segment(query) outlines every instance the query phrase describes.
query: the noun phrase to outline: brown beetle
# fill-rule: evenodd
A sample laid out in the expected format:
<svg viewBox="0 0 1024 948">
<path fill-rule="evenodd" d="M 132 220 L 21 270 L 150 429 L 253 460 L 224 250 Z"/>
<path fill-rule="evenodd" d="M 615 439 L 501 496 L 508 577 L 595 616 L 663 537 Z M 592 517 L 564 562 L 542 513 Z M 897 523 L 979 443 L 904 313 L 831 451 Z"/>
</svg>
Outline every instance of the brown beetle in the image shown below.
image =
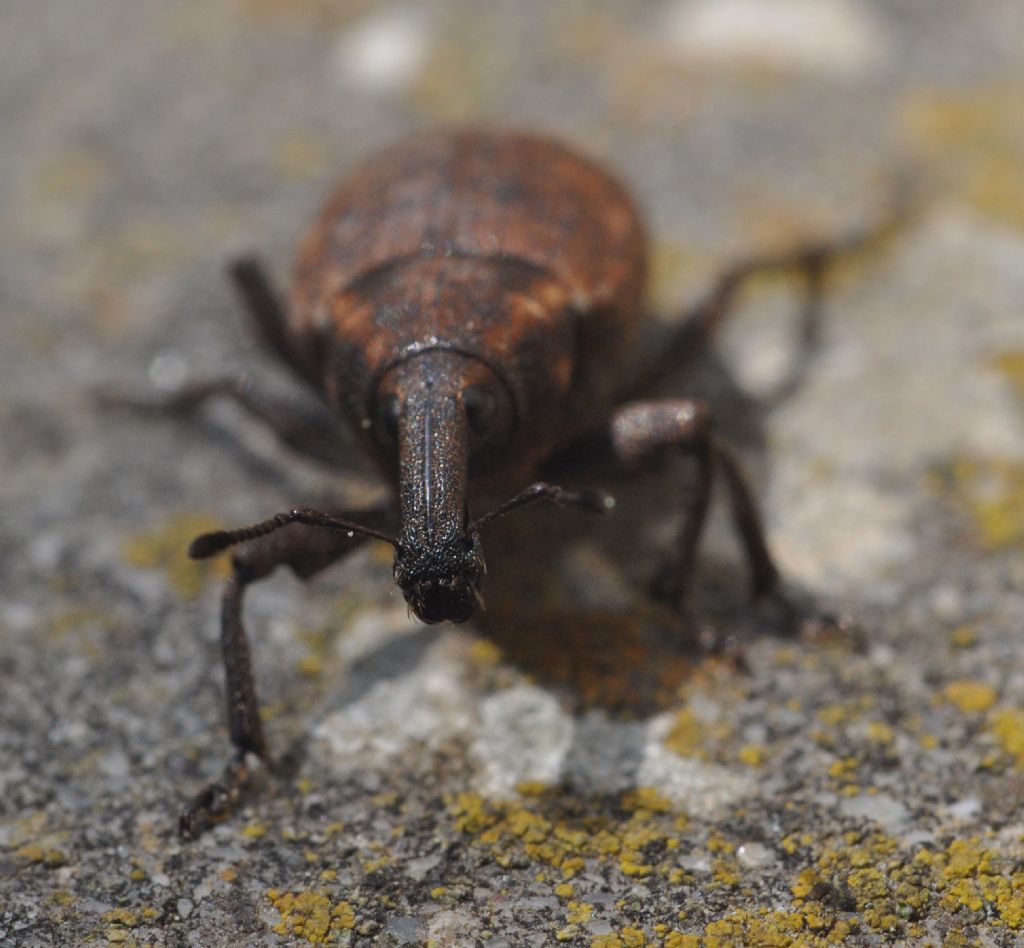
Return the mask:
<svg viewBox="0 0 1024 948">
<path fill-rule="evenodd" d="M 714 435 L 707 407 L 689 400 L 633 400 L 636 394 L 698 351 L 747 277 L 758 272 L 799 266 L 816 286 L 829 255 L 864 242 L 864 233 L 744 263 L 726 272 L 679 324 L 653 364 L 644 364 L 638 336 L 644 320 L 647 247 L 642 221 L 625 190 L 601 168 L 546 137 L 465 129 L 421 135 L 377 155 L 338 189 L 301 244 L 290 307 L 281 307 L 260 265 L 250 257 L 234 263 L 230 273 L 265 343 L 348 423 L 397 492 L 398 508 L 332 514 L 297 508 L 248 528 L 201 535 L 189 552 L 199 559 L 240 543 L 223 597 L 222 644 L 233 755 L 221 780 L 202 791 L 181 814 L 181 832 L 192 835 L 200 820 L 229 813 L 245 779 L 248 753 L 268 761 L 240 610 L 245 586 L 284 564 L 305 580 L 349 554 L 365 538 L 383 539 L 394 547 L 394 577 L 413 612 L 425 622 L 466 621 L 479 606 L 484 564 L 479 529 L 491 519 L 541 499 L 600 513 L 614 506 L 610 497 L 597 489 L 575 492 L 541 481 L 524 488 L 556 451 L 578 442 L 603 447 L 622 464 L 633 465 L 676 446 L 697 459 L 698 480 L 673 557 L 661 573 L 660 592 L 683 605 L 715 475 L 725 483 L 757 597 L 777 592 L 778 578 L 750 492 L 731 452 Z M 172 407 L 192 409 L 211 395 L 228 395 L 268 423 L 291 445 L 322 457 L 322 436 L 264 409 L 248 388 L 213 382 L 178 394 Z M 512 497 L 474 520 L 473 512 L 516 490 Z"/>
</svg>

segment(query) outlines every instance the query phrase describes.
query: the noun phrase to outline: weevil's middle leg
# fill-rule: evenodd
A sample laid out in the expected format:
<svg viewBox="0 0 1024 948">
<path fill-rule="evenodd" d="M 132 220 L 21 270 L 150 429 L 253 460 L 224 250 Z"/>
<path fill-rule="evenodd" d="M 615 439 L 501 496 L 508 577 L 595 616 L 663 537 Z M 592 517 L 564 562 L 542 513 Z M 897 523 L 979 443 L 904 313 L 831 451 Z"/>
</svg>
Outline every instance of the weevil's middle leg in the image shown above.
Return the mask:
<svg viewBox="0 0 1024 948">
<path fill-rule="evenodd" d="M 316 390 L 318 380 L 314 378 L 310 361 L 289 330 L 287 314 L 265 265 L 254 255 L 248 254 L 237 257 L 230 261 L 226 269 L 229 278 L 233 284 L 263 346 L 296 374 Z"/>
<path fill-rule="evenodd" d="M 299 578 L 306 580 L 358 549 L 368 538 L 358 535 L 353 536 L 313 526 L 292 524 L 274 533 L 246 543 L 233 556 L 233 574 L 226 582 L 222 602 L 221 625 L 221 650 L 225 670 L 227 714 L 232 753 L 220 779 L 210 784 L 193 797 L 180 814 L 179 827 L 182 836 L 194 837 L 207 820 L 221 819 L 231 813 L 237 803 L 249 774 L 248 759 L 252 754 L 269 767 L 271 763 L 261 721 L 248 640 L 242 620 L 242 607 L 245 589 L 251 583 L 266 577 L 281 565 L 287 565 Z M 380 509 L 353 515 L 366 522 L 388 523 L 389 511 Z"/>
<path fill-rule="evenodd" d="M 101 406 L 110 410 L 123 410 L 144 415 L 155 415 L 186 419 L 193 417 L 210 403 L 219 399 L 231 401 L 268 430 L 286 447 L 298 454 L 337 469 L 339 465 L 344 465 L 348 454 L 343 447 L 350 437 L 326 408 L 312 402 L 308 397 L 301 402 L 291 398 L 282 398 L 262 389 L 245 372 L 236 376 L 216 378 L 192 383 L 169 395 L 146 399 L 109 394 L 100 395 Z"/>
<path fill-rule="evenodd" d="M 287 316 L 265 267 L 252 255 L 235 258 L 227 267 L 227 272 L 264 348 L 292 371 L 316 397 L 299 400 L 274 395 L 245 372 L 191 383 L 169 394 L 147 398 L 102 392 L 97 396 L 100 407 L 110 410 L 126 410 L 138 413 L 190 418 L 211 402 L 220 399 L 231 401 L 274 434 L 280 442 L 298 454 L 329 465 L 334 469 L 345 464 L 352 452 L 344 449 L 351 440 L 350 435 L 327 408 L 320 403 L 315 375 L 305 354 L 289 332 Z"/>
<path fill-rule="evenodd" d="M 727 489 L 733 522 L 744 551 L 751 576 L 751 590 L 755 599 L 778 593 L 779 573 L 768 547 L 759 512 L 740 465 L 730 449 L 714 435 L 710 413 L 706 405 L 690 400 L 654 400 L 627 404 L 616 411 L 611 422 L 611 444 L 618 459 L 634 467 L 665 449 L 678 448 L 695 458 L 697 465 L 697 485 L 691 497 L 674 553 L 665 564 L 656 583 L 656 592 L 683 608 L 691 590 L 698 546 L 705 526 L 713 480 L 717 476 L 723 480 Z"/>
</svg>

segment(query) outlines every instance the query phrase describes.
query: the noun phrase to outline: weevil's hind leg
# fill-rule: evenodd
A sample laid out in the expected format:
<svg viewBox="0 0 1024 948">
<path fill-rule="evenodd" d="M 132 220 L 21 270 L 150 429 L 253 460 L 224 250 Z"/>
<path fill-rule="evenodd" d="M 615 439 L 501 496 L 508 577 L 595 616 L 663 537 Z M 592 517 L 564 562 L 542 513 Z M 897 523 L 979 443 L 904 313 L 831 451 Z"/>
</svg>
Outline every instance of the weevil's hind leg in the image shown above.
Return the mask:
<svg viewBox="0 0 1024 948">
<path fill-rule="evenodd" d="M 249 775 L 249 755 L 259 758 L 270 768 L 271 762 L 261 722 L 248 641 L 242 620 L 243 593 L 249 584 L 267 576 L 279 566 L 286 565 L 301 579 L 307 580 L 356 550 L 366 541 L 365 537 L 347 535 L 318 527 L 293 524 L 272 534 L 245 544 L 233 557 L 233 573 L 226 583 L 223 595 L 221 619 L 221 647 L 226 679 L 227 713 L 232 753 L 220 779 L 204 788 L 189 802 L 180 815 L 179 829 L 182 836 L 195 837 L 207 822 L 221 819 L 230 814 L 236 805 Z M 389 511 L 378 509 L 374 511 L 342 514 L 368 522 L 389 523 Z"/>
<path fill-rule="evenodd" d="M 668 338 L 659 344 L 659 352 L 642 377 L 637 389 L 649 389 L 706 351 L 722 324 L 734 311 L 740 295 L 753 278 L 769 274 L 792 272 L 802 276 L 806 287 L 800 323 L 797 332 L 797 349 L 789 375 L 769 399 L 774 403 L 798 388 L 816 351 L 820 338 L 820 320 L 824 289 L 829 267 L 843 256 L 857 252 L 882 239 L 904 219 L 901 209 L 882 222 L 867 228 L 852 230 L 832 238 L 807 243 L 781 253 L 757 256 L 738 262 L 719 275 L 709 290 L 678 319 Z"/>
<path fill-rule="evenodd" d="M 759 512 L 740 465 L 730 449 L 715 436 L 710 413 L 706 405 L 695 401 L 670 399 L 634 402 L 621 407 L 614 414 L 611 423 L 612 448 L 619 460 L 630 466 L 638 466 L 666 450 L 676 448 L 693 457 L 697 466 L 697 484 L 688 503 L 683 524 L 674 551 L 660 571 L 654 591 L 682 610 L 686 607 L 691 591 L 698 547 L 706 522 L 714 478 L 720 478 L 726 486 L 733 522 L 745 555 L 750 573 L 752 595 L 756 599 L 780 595 L 779 573 L 768 547 Z"/>
</svg>

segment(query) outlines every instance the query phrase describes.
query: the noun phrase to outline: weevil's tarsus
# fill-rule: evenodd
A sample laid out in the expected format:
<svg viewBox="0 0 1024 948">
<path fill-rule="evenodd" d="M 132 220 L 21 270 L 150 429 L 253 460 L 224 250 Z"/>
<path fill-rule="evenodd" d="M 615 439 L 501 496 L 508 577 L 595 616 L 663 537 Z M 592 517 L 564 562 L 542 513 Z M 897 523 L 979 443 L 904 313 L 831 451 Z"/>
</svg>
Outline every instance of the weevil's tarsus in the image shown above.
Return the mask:
<svg viewBox="0 0 1024 948">
<path fill-rule="evenodd" d="M 209 784 L 196 794 L 182 810 L 179 816 L 179 834 L 186 839 L 193 839 L 198 837 L 207 824 L 220 821 L 231 815 L 236 807 L 250 774 L 246 753 L 235 753 L 228 762 L 219 781 Z"/>
</svg>

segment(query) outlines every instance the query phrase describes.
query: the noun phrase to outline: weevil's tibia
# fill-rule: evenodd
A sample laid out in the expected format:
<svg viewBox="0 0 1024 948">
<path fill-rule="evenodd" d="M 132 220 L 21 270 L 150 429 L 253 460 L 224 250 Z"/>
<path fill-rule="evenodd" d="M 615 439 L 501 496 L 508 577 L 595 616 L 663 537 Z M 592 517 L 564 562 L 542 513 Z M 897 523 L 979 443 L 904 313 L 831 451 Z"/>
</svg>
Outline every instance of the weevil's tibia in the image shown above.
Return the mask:
<svg viewBox="0 0 1024 948">
<path fill-rule="evenodd" d="M 770 553 L 759 513 L 739 464 L 728 447 L 714 436 L 710 414 L 706 405 L 688 400 L 657 400 L 627 404 L 616 411 L 611 424 L 612 443 L 617 456 L 627 465 L 636 466 L 655 455 L 659 449 L 678 448 L 694 458 L 697 465 L 697 485 L 690 498 L 674 553 L 662 570 L 656 584 L 656 592 L 681 607 L 685 605 L 691 589 L 698 547 L 704 528 L 710 503 L 713 478 L 717 474 L 725 481 L 734 524 L 750 569 L 752 596 L 759 598 L 774 593 L 779 585 L 779 572 Z"/>
</svg>

